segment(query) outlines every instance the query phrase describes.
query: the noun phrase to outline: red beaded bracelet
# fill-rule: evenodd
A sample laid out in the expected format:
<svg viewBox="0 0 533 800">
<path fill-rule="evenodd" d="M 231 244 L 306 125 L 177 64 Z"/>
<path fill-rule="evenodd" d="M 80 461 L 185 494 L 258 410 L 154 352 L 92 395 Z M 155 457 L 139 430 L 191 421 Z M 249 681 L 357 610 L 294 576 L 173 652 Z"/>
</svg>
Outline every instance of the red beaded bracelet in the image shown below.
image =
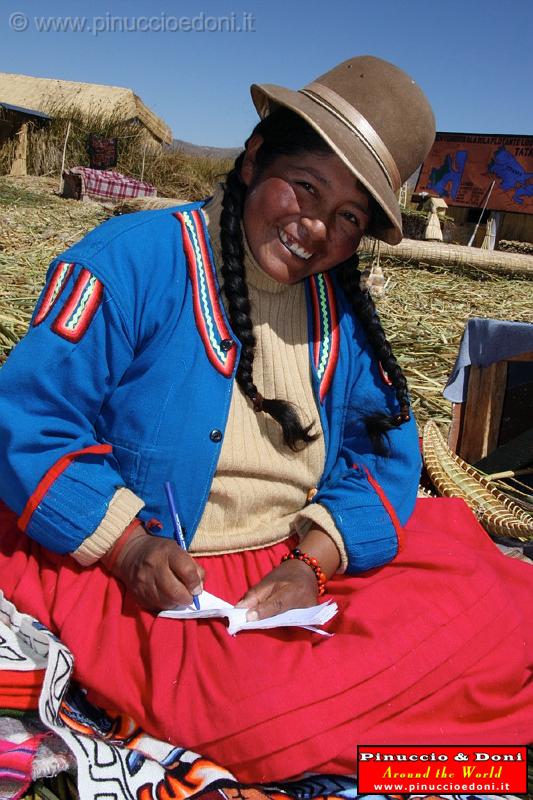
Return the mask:
<svg viewBox="0 0 533 800">
<path fill-rule="evenodd" d="M 135 517 L 129 525 L 124 530 L 121 535 L 116 541 L 114 545 L 101 559 L 102 562 L 110 572 L 111 572 L 117 561 L 120 554 L 134 533 L 139 532 L 138 530 L 139 526 L 142 526 L 142 522 L 139 518 Z"/>
<path fill-rule="evenodd" d="M 282 557 L 281 562 L 282 563 L 288 560 L 300 560 L 305 563 L 314 571 L 318 585 L 318 596 L 321 597 L 325 592 L 325 586 L 327 581 L 327 577 L 321 568 L 316 558 L 302 552 L 297 547 L 289 553 Z"/>
</svg>

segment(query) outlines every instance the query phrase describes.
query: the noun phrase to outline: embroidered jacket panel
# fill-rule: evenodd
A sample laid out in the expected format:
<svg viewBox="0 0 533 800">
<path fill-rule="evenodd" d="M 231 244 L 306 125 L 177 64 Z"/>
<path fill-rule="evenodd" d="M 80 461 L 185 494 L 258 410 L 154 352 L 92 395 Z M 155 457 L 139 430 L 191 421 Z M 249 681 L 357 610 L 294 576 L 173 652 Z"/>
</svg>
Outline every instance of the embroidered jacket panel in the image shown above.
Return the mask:
<svg viewBox="0 0 533 800">
<path fill-rule="evenodd" d="M 118 487 L 127 486 L 146 503 L 139 517 L 161 520 L 160 536 L 173 536 L 162 484 L 170 479 L 178 489 L 177 504 L 188 544 L 192 539 L 208 498 L 224 433 L 240 347 L 230 328 L 219 294 L 210 245 L 199 204 L 138 213 L 106 221 L 53 261 L 29 329 L 0 371 L 0 446 L 5 460 L 0 475 L 0 496 L 21 518 L 20 527 L 50 550 L 71 554 L 99 526 Z M 344 539 L 350 573 L 387 563 L 397 553 L 399 529 L 413 511 L 420 471 L 420 456 L 414 420 L 389 433 L 389 456 L 376 456 L 367 437 L 363 417 L 372 411 L 398 412 L 393 391 L 385 384 L 364 336 L 333 273 L 306 280 L 312 380 L 325 439 L 326 466 L 313 501 L 327 507 Z"/>
</svg>

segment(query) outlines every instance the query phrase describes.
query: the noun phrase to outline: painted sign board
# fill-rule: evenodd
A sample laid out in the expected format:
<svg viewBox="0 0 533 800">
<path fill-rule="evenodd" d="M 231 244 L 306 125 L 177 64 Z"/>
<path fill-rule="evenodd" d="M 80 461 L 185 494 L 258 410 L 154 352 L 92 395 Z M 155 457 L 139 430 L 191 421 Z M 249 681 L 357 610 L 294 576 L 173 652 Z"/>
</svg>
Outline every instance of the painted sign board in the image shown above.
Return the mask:
<svg viewBox="0 0 533 800">
<path fill-rule="evenodd" d="M 452 133 L 438 132 L 431 151 L 422 166 L 415 189 L 417 193 L 426 192 L 430 195 L 444 198 L 449 206 L 482 208 L 488 198 L 487 206 L 488 210 L 533 214 L 533 136 Z"/>
</svg>

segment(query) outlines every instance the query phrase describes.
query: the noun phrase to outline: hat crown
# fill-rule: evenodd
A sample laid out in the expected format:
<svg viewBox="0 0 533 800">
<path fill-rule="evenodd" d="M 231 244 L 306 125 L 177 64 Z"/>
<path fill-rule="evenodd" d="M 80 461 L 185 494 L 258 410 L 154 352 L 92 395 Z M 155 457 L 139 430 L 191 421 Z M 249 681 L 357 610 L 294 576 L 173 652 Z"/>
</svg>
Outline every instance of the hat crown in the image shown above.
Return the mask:
<svg viewBox="0 0 533 800">
<path fill-rule="evenodd" d="M 313 128 L 367 190 L 376 203 L 368 229 L 369 233 L 391 244 L 397 244 L 402 238 L 401 210 L 395 193 L 423 161 L 432 146 L 435 135 L 435 119 L 429 102 L 420 88 L 410 76 L 392 64 L 376 57 L 365 55 L 348 59 L 297 91 L 270 84 L 253 84 L 251 88 L 252 99 L 261 117 L 265 117 L 279 106 L 287 108 L 301 117 Z"/>
<path fill-rule="evenodd" d="M 340 103 L 349 105 L 365 118 L 391 155 L 396 165 L 402 183 L 407 180 L 424 159 L 432 146 L 435 135 L 435 119 L 430 105 L 424 93 L 411 77 L 391 63 L 373 56 L 366 55 L 348 59 L 317 78 L 303 90 L 310 89 L 318 83 L 341 98 Z"/>
</svg>

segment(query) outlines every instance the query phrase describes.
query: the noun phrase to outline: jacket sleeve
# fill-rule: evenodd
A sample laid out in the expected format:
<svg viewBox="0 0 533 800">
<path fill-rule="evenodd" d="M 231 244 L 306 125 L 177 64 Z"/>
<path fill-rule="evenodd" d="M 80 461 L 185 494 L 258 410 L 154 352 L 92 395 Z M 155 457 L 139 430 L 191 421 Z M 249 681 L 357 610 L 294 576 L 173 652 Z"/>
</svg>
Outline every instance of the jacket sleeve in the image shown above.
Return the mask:
<svg viewBox="0 0 533 800">
<path fill-rule="evenodd" d="M 105 286 L 87 266 L 63 261 L 59 258 L 53 261 L 48 272 L 46 285 L 37 304 L 27 334 L 15 348 L 0 371 L 0 450 L 3 462 L 0 471 L 0 498 L 19 515 L 19 527 L 47 548 L 60 553 L 81 553 L 81 563 L 90 563 L 110 547 L 144 503 L 126 488 L 110 445 L 97 440 L 95 422 L 107 399 L 117 386 L 133 357 L 133 339 L 128 322 Z"/>
<path fill-rule="evenodd" d="M 378 365 L 367 348 L 358 354 L 356 374 L 350 399 L 344 410 L 344 425 L 337 460 L 309 505 L 302 510 L 296 525 L 305 519 L 320 525 L 328 532 L 333 524 L 342 538 L 340 570 L 353 574 L 383 565 L 395 557 L 402 542 L 402 529 L 414 509 L 421 471 L 421 457 L 417 431 L 414 419 L 388 432 L 385 440 L 387 455 L 376 455 L 367 433 L 364 418 L 371 409 L 397 414 L 398 408 L 393 389 L 386 385 Z"/>
</svg>

